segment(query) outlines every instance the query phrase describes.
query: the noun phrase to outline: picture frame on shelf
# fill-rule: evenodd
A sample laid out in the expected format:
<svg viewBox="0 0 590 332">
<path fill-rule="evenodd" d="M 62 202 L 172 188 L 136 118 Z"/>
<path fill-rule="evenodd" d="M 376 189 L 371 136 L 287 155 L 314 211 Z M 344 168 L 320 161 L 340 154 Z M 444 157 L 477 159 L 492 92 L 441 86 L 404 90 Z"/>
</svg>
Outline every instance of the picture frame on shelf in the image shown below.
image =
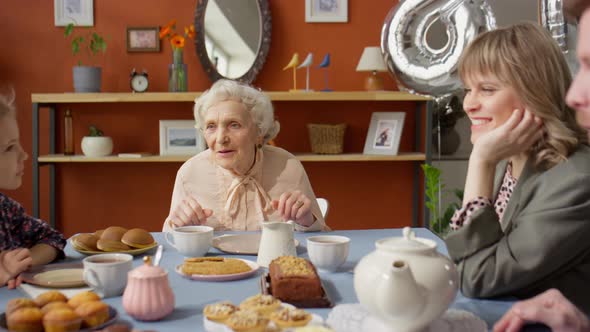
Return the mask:
<svg viewBox="0 0 590 332">
<path fill-rule="evenodd" d="M 159 26 L 149 26 L 147 27 L 127 27 L 126 32 L 126 38 L 127 52 L 160 52 Z"/>
<path fill-rule="evenodd" d="M 348 22 L 348 0 L 305 0 L 305 22 L 314 22 L 318 23 L 321 22 L 325 23 L 342 22 Z"/>
<path fill-rule="evenodd" d="M 93 0 L 54 0 L 54 26 L 66 26 L 72 22 L 75 26 L 94 26 L 93 4 Z"/>
<path fill-rule="evenodd" d="M 401 112 L 374 112 L 372 114 L 369 128 L 366 139 L 363 153 L 366 154 L 389 155 L 397 155 L 404 123 L 405 113 Z"/>
<path fill-rule="evenodd" d="M 205 149 L 205 141 L 200 131 L 195 126 L 195 120 L 159 120 L 160 155 L 195 155 Z"/>
</svg>

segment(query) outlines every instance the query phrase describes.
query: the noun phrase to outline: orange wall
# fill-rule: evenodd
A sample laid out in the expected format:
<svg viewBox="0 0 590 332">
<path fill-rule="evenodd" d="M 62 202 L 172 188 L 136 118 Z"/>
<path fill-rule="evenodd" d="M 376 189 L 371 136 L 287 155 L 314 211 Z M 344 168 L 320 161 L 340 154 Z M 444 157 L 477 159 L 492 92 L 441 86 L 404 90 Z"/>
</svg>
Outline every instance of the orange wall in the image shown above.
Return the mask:
<svg viewBox="0 0 590 332">
<path fill-rule="evenodd" d="M 158 231 L 168 211 L 173 181 L 180 163 L 126 164 L 96 164 L 65 164 L 57 166 L 57 225 L 67 236 L 77 232 L 90 231 L 110 225 L 139 226 Z M 396 0 L 349 0 L 349 23 L 304 23 L 304 0 L 271 0 L 272 24 L 272 42 L 267 60 L 254 85 L 269 91 L 288 90 L 291 86 L 291 73 L 281 70 L 295 51 L 303 56 L 312 51 L 318 62 L 327 51 L 333 55 L 329 82 L 333 89 L 341 91 L 362 90 L 365 73 L 354 72 L 364 46 L 380 44 L 380 30 L 385 16 Z M 31 93 L 59 93 L 72 91 L 72 66 L 78 61 L 71 56 L 68 42 L 63 39 L 63 28 L 53 26 L 53 1 L 44 0 L 30 1 L 4 0 L 0 12 L 3 50 L 0 54 L 0 87 L 13 86 L 16 90 L 22 141 L 26 150 L 31 151 Z M 359 162 L 331 163 L 304 163 L 317 195 L 329 198 L 331 205 L 329 223 L 334 229 L 396 227 L 411 224 L 413 164 L 409 162 Z M 160 53 L 126 53 L 125 26 L 147 26 L 162 25 L 176 17 L 179 28 L 192 23 L 196 0 L 159 1 L 153 0 L 94 0 L 95 29 L 109 38 L 107 55 L 98 57 L 95 62 L 103 67 L 103 92 L 129 92 L 128 75 L 132 68 L 147 69 L 150 76 L 150 91 L 166 91 L 167 67 L 171 60 L 170 45 L 164 41 Z M 407 111 L 400 151 L 414 151 L 414 103 L 386 102 L 275 102 L 276 112 L 283 129 L 276 141 L 291 152 L 310 151 L 305 122 L 346 122 L 349 126 L 344 145 L 345 152 L 362 152 L 371 112 L 376 111 Z M 61 118 L 64 107 L 70 107 L 74 113 L 76 152 L 80 154 L 80 141 L 89 124 L 96 124 L 115 140 L 115 153 L 122 151 L 147 151 L 158 154 L 158 119 L 191 119 L 191 103 L 161 103 L 155 104 L 121 104 L 61 105 L 58 114 L 58 130 L 61 134 Z M 191 44 L 186 47 L 185 60 L 189 67 L 189 91 L 202 91 L 211 85 L 203 71 Z M 8 194 L 22 203 L 28 211 L 32 208 L 32 187 L 31 164 L 29 160 L 22 188 Z M 47 113 L 41 110 L 42 153 L 47 153 Z M 42 204 L 43 217 L 47 217 L 47 171 L 43 169 Z M 312 70 L 311 87 L 318 90 L 324 86 L 320 71 Z M 395 89 L 395 82 L 385 74 L 387 89 Z M 303 83 L 302 71 L 298 82 Z"/>
</svg>

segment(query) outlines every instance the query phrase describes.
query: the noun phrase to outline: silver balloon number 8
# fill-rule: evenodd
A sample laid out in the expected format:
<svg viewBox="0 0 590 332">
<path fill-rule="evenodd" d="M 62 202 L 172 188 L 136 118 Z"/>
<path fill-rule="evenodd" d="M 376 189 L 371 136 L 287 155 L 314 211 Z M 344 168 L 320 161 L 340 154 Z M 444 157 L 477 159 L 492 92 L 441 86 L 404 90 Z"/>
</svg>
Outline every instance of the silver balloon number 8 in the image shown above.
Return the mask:
<svg viewBox="0 0 590 332">
<path fill-rule="evenodd" d="M 391 10 L 386 17 L 381 36 L 381 45 L 388 68 L 395 76 L 401 88 L 412 93 L 431 96 L 437 99 L 447 97 L 461 89 L 461 83 L 457 73 L 457 67 L 459 59 L 463 50 L 478 34 L 495 28 L 496 24 L 494 15 L 490 7 L 485 0 L 402 0 L 398 6 Z M 442 27 L 442 31 L 438 31 L 438 36 L 444 38 L 446 33 L 446 44 L 434 47 L 432 40 L 441 40 L 427 37 L 432 33 L 436 34 L 435 27 Z"/>
</svg>

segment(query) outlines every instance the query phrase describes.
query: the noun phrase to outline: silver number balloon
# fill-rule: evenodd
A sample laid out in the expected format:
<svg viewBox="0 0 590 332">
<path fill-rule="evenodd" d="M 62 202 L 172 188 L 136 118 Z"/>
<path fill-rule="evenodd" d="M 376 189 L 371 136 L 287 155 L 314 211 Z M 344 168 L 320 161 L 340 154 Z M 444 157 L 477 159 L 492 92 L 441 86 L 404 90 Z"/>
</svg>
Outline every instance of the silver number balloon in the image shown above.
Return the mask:
<svg viewBox="0 0 590 332">
<path fill-rule="evenodd" d="M 541 3 L 541 21 L 543 25 L 551 34 L 553 38 L 558 44 L 565 56 L 570 69 L 573 73 L 577 72 L 578 64 L 575 54 L 575 52 L 577 29 L 575 24 L 568 24 L 563 12 L 563 4 L 562 0 L 543 0 Z"/>
<path fill-rule="evenodd" d="M 461 54 L 464 49 L 479 33 L 493 29 L 496 25 L 494 15 L 490 7 L 485 0 L 403 0 L 387 14 L 381 36 L 381 46 L 388 68 L 395 76 L 401 88 L 413 93 L 436 97 L 447 96 L 461 88 L 461 83 L 457 73 L 457 65 Z M 430 46 L 426 37 L 429 30 L 439 19 L 446 29 L 447 43 L 441 48 L 434 48 Z"/>
</svg>

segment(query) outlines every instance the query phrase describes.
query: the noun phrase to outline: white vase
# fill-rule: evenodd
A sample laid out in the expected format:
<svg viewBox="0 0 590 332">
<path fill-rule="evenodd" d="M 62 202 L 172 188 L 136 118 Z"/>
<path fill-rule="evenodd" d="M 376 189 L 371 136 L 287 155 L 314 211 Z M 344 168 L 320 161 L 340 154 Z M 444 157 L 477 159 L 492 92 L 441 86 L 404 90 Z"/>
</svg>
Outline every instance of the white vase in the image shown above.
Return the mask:
<svg viewBox="0 0 590 332">
<path fill-rule="evenodd" d="M 113 146 L 113 142 L 111 137 L 97 136 L 86 136 L 82 138 L 81 147 L 84 155 L 90 157 L 99 157 L 106 156 L 112 154 Z"/>
</svg>

